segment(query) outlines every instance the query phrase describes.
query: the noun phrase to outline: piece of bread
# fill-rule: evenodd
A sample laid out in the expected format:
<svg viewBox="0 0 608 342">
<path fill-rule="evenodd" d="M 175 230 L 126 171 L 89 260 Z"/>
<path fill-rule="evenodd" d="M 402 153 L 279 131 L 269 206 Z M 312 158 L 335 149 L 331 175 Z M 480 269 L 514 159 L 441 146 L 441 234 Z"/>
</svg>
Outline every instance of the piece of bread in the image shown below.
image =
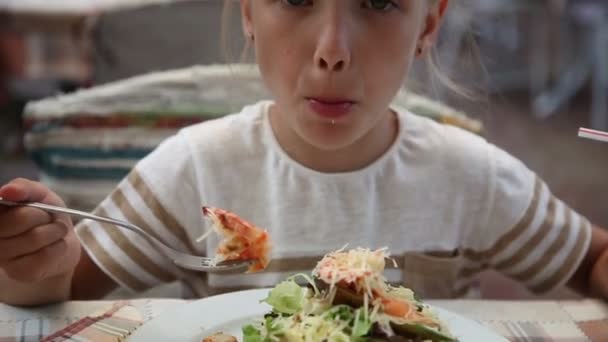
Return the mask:
<svg viewBox="0 0 608 342">
<path fill-rule="evenodd" d="M 231 335 L 225 334 L 221 332 L 220 332 L 213 335 L 207 337 L 202 340 L 202 342 L 238 342 L 237 338 Z"/>
</svg>

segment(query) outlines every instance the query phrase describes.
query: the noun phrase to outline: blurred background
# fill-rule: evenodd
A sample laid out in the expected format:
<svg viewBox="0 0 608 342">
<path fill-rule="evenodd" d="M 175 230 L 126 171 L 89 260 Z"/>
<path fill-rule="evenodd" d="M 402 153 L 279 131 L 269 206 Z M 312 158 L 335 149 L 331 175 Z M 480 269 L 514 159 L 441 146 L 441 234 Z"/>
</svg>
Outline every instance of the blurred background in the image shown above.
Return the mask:
<svg viewBox="0 0 608 342">
<path fill-rule="evenodd" d="M 218 105 L 218 98 L 239 97 L 239 85 L 218 81 L 210 65 L 226 63 L 221 42 L 223 0 L 0 0 L 0 184 L 17 177 L 41 179 L 68 198 L 72 205 L 89 209 L 128 168 L 166 136 L 181 126 L 230 112 L 232 107 Z M 521 159 L 547 181 L 557 196 L 601 226 L 608 227 L 608 144 L 577 138 L 579 126 L 608 131 L 608 0 L 458 0 L 453 3 L 439 39 L 435 61 L 444 74 L 473 95 L 462 96 L 428 73 L 428 65 L 416 64 L 410 88 L 429 100 L 425 107 L 434 117 L 470 128 Z M 531 297 L 527 292 L 491 273 L 483 282 L 487 297 Z M 237 57 L 243 45 L 238 12 L 236 8 L 227 26 L 227 41 Z M 191 93 L 203 89 L 214 96 L 198 98 Z M 565 291 L 551 296 L 574 296 Z"/>
</svg>

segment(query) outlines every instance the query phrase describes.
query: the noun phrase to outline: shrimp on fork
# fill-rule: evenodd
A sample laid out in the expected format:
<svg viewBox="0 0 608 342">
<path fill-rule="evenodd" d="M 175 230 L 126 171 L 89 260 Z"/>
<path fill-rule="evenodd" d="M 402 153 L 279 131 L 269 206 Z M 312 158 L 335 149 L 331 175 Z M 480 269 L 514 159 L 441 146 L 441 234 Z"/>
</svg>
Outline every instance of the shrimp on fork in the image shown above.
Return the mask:
<svg viewBox="0 0 608 342">
<path fill-rule="evenodd" d="M 260 272 L 266 268 L 270 261 L 270 255 L 271 245 L 268 232 L 244 220 L 232 212 L 222 209 L 205 206 L 202 209 L 204 216 L 210 218 L 213 224 L 212 229 L 218 234 L 223 237 L 218 246 L 216 252 L 216 262 L 244 260 L 251 260 L 252 263 L 248 270 L 248 273 Z M 199 242 L 205 239 L 211 231 L 211 230 L 197 240 Z"/>
</svg>

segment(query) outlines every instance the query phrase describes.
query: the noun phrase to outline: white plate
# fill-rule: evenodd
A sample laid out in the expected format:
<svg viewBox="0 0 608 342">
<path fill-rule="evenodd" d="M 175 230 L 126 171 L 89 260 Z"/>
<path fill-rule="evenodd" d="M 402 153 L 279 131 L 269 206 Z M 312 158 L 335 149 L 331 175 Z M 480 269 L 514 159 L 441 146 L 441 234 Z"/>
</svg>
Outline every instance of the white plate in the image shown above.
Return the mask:
<svg viewBox="0 0 608 342">
<path fill-rule="evenodd" d="M 259 301 L 267 297 L 268 289 L 236 292 L 210 297 L 179 306 L 162 314 L 146 323 L 134 333 L 128 341 L 133 342 L 175 341 L 200 342 L 204 337 L 220 331 L 235 336 L 242 342 L 241 328 L 245 325 L 262 316 L 270 310 L 270 306 Z M 507 340 L 473 321 L 443 309 L 433 307 L 440 319 L 446 323 L 452 333 L 462 342 L 482 341 L 487 342 Z"/>
</svg>

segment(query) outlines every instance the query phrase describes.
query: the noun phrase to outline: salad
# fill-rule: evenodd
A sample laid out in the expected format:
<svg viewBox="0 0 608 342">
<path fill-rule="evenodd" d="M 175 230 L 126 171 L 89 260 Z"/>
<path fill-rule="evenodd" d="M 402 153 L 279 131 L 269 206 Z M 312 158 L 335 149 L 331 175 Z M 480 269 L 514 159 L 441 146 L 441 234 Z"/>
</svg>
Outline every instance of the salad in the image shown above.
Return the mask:
<svg viewBox="0 0 608 342">
<path fill-rule="evenodd" d="M 351 250 L 341 250 L 328 254 L 318 263 L 311 276 L 303 274 L 293 276 L 275 286 L 264 301 L 273 308 L 259 321 L 242 328 L 244 342 L 298 342 L 389 341 L 456 341 L 430 307 L 417 299 L 412 291 L 404 287 L 395 287 L 388 284 L 383 275 L 386 261 L 389 257 L 386 249 L 373 250 L 359 248 Z M 304 280 L 305 286 L 298 284 L 300 280 Z"/>
</svg>

